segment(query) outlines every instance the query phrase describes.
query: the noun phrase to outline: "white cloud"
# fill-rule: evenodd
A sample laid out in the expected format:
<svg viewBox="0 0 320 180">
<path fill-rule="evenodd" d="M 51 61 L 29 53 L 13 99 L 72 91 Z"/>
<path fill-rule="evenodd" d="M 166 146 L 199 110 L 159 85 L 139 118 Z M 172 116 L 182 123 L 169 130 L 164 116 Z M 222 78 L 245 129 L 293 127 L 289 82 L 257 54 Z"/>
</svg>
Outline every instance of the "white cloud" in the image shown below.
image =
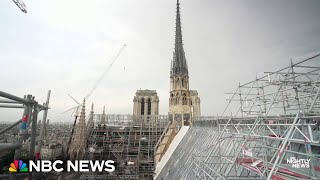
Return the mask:
<svg viewBox="0 0 320 180">
<path fill-rule="evenodd" d="M 41 22 L 46 24 L 50 27 L 65 32 L 72 32 L 97 33 L 103 34 L 104 39 L 120 41 L 136 36 L 134 29 L 127 23 L 122 20 L 117 14 L 114 14 L 115 10 L 113 7 L 116 3 L 115 1 L 87 0 L 49 0 L 47 1 L 42 1 L 30 2 L 30 5 L 33 11 L 30 11 L 30 15 Z M 99 37 L 99 41 L 101 41 L 101 37 Z"/>
<path fill-rule="evenodd" d="M 160 98 L 160 112 L 166 114 L 168 108 L 169 70 L 174 45 L 175 1 L 169 0 L 154 1 L 146 0 L 40 0 L 38 1 L 26 1 L 29 13 L 17 16 L 17 7 L 9 11 L 5 5 L 6 13 L 2 16 L 5 29 L 0 29 L 0 71 L 2 90 L 17 95 L 32 93 L 39 102 L 44 102 L 47 89 L 52 89 L 51 108 L 48 116 L 53 120 L 62 120 L 70 118 L 59 114 L 75 104 L 66 95 L 70 93 L 80 100 L 87 94 L 93 85 L 109 64 L 122 45 L 126 41 L 127 47 L 95 91 L 88 103 L 95 102 L 98 113 L 105 104 L 109 113 L 132 113 L 132 99 L 137 89 L 156 89 Z M 288 64 L 289 58 L 319 49 L 319 11 L 315 8 L 306 10 L 307 6 L 300 0 L 301 6 L 271 1 L 267 3 L 242 1 L 232 2 L 223 2 L 211 0 L 181 1 L 181 5 L 184 45 L 189 66 L 191 88 L 197 90 L 202 101 L 202 114 L 215 115 L 222 112 L 226 104 L 224 92 L 234 91 L 239 82 L 247 82 L 254 78 L 256 73 L 275 70 Z M 12 111 L 7 112 L 12 115 Z"/>
</svg>

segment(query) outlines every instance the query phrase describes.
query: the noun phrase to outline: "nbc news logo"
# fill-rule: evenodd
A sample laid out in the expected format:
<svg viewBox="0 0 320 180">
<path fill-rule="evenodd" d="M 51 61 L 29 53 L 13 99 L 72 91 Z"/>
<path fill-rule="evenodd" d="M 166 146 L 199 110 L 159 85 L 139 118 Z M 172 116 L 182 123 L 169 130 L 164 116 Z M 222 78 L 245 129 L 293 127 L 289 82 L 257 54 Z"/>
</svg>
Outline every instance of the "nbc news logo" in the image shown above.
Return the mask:
<svg viewBox="0 0 320 180">
<path fill-rule="evenodd" d="M 27 163 L 25 163 L 21 160 L 14 160 L 13 163 L 10 164 L 9 171 L 10 172 L 16 173 L 17 172 L 28 172 L 28 168 L 26 164 Z"/>
<path fill-rule="evenodd" d="M 21 160 L 15 160 L 11 163 L 9 168 L 9 172 L 13 173 L 22 172 L 52 172 L 50 171 L 60 172 L 65 171 L 63 167 L 64 162 L 60 160 L 57 160 L 52 162 L 48 160 L 40 160 L 34 161 L 30 160 L 28 164 L 29 164 L 29 167 L 26 166 L 28 165 Z M 112 172 L 115 170 L 114 161 L 112 160 L 93 161 L 87 160 L 77 160 L 73 161 L 67 161 L 66 163 L 66 171 L 68 172 L 74 171 L 75 172 L 87 172 L 91 171 L 93 172 L 97 171 L 101 172 L 104 171 L 108 172 Z"/>
</svg>

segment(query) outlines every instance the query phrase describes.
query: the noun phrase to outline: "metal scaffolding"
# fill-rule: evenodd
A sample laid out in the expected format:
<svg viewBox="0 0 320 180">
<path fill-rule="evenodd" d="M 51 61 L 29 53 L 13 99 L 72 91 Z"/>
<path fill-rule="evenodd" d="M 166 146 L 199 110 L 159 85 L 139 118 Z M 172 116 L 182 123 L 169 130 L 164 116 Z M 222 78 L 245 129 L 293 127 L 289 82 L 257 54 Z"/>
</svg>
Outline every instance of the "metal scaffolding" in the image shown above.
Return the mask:
<svg viewBox="0 0 320 180">
<path fill-rule="evenodd" d="M 304 179 L 308 178 L 315 179 L 320 179 L 320 143 L 320 133 L 319 129 L 320 121 L 320 102 L 319 97 L 320 87 L 320 83 L 319 79 L 320 75 L 320 54 L 317 54 L 296 63 L 290 62 L 290 66 L 274 72 L 265 72 L 266 75 L 244 84 L 239 84 L 235 93 L 227 93 L 232 95 L 226 108 L 222 115 L 235 103 L 239 106 L 234 116 L 227 118 L 219 118 L 215 120 L 217 125 L 216 129 L 219 133 L 218 137 L 209 142 L 211 145 L 193 154 L 192 162 L 193 172 L 192 177 L 196 179 L 225 179 L 240 178 L 281 179 Z M 301 167 L 301 164 L 289 164 L 299 159 L 303 159 L 310 160 L 309 168 Z"/>
<path fill-rule="evenodd" d="M 152 179 L 155 168 L 154 159 L 154 147 L 163 132 L 164 128 L 168 123 L 168 116 L 161 115 L 157 116 L 150 115 L 146 116 L 121 115 L 109 114 L 105 115 L 103 114 L 93 114 L 94 126 L 88 129 L 87 150 L 86 154 L 88 159 L 97 160 L 114 160 L 116 164 L 116 170 L 112 173 L 83 173 L 80 179 Z M 106 122 L 102 124 L 101 122 Z"/>
<path fill-rule="evenodd" d="M 232 95 L 224 111 L 220 117 L 202 117 L 197 121 L 195 121 L 157 178 L 174 179 L 279 179 L 320 179 L 320 173 L 320 102 L 319 98 L 320 88 L 320 54 L 314 54 L 295 63 L 291 60 L 289 66 L 274 72 L 265 72 L 265 75 L 245 84 L 239 84 L 235 92 L 226 94 Z"/>
<path fill-rule="evenodd" d="M 28 129 L 31 129 L 30 140 L 30 144 L 28 152 L 29 154 L 29 159 L 31 160 L 40 158 L 40 154 L 42 141 L 44 134 L 45 124 L 46 122 L 47 112 L 49 108 L 49 103 L 50 95 L 51 91 L 49 89 L 47 97 L 47 101 L 42 105 L 38 104 L 38 103 L 35 99 L 35 97 L 31 95 L 27 95 L 22 98 L 13 95 L 2 91 L 0 91 L 0 96 L 3 99 L 0 99 L 0 108 L 20 108 L 24 109 L 23 114 L 21 119 L 17 121 L 5 128 L 0 131 L 0 135 L 4 133 L 18 125 L 20 125 L 19 130 L 19 137 L 16 143 L 0 143 L 0 152 L 10 151 L 11 150 L 15 150 L 14 159 L 21 159 L 21 148 L 24 142 L 28 137 Z M 38 113 L 43 110 L 44 110 L 42 125 L 39 141 L 37 147 L 36 146 L 37 122 Z M 15 179 L 16 176 L 12 173 L 10 178 Z"/>
</svg>

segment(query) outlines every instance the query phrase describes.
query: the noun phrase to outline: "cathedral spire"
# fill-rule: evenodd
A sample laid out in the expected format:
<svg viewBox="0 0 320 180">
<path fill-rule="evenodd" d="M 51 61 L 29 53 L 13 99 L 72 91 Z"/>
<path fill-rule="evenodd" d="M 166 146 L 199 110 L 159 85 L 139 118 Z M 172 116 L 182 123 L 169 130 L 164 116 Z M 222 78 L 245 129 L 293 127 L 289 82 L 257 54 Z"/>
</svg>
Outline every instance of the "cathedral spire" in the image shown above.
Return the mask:
<svg viewBox="0 0 320 180">
<path fill-rule="evenodd" d="M 181 26 L 180 9 L 180 5 L 179 0 L 177 0 L 176 22 L 175 39 L 175 48 L 173 58 L 173 64 L 171 68 L 171 76 L 181 75 L 185 75 L 188 76 L 188 69 L 184 51 L 183 46 L 182 33 Z"/>
<path fill-rule="evenodd" d="M 93 122 L 94 112 L 94 105 L 92 102 L 91 109 L 88 122 L 87 124 L 88 124 L 87 128 L 88 126 L 88 132 L 94 125 L 94 120 Z"/>
<path fill-rule="evenodd" d="M 79 120 L 79 121 L 74 130 L 74 132 L 73 137 L 71 142 L 69 152 L 71 161 L 76 159 L 79 160 L 83 158 L 85 154 L 86 145 L 86 141 L 87 129 L 85 115 L 85 100 L 84 98 L 83 103 L 81 109 Z"/>
<path fill-rule="evenodd" d="M 105 106 L 103 106 L 103 111 L 101 117 L 100 124 L 105 124 L 106 123 L 105 119 L 106 121 L 105 110 Z"/>
</svg>

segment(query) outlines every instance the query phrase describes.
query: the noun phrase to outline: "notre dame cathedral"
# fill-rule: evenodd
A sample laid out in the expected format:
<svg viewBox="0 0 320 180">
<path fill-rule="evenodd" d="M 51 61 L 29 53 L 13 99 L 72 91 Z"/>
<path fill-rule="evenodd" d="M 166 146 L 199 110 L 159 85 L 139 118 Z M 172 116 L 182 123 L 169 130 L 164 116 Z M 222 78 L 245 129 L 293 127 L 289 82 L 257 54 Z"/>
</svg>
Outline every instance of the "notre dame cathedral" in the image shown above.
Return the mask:
<svg viewBox="0 0 320 180">
<path fill-rule="evenodd" d="M 173 54 L 173 58 L 171 62 L 170 77 L 170 84 L 169 113 L 169 119 L 174 120 L 178 122 L 181 121 L 181 125 L 191 125 L 193 121 L 197 120 L 201 116 L 200 105 L 200 99 L 196 90 L 190 90 L 189 83 L 189 75 L 187 62 L 184 51 L 183 44 L 181 26 L 180 10 L 179 1 L 177 3 L 176 21 L 175 40 L 175 46 Z M 158 115 L 159 109 L 159 99 L 155 90 L 138 90 L 134 99 L 134 103 L 133 114 L 137 116 L 144 115 Z"/>
</svg>

